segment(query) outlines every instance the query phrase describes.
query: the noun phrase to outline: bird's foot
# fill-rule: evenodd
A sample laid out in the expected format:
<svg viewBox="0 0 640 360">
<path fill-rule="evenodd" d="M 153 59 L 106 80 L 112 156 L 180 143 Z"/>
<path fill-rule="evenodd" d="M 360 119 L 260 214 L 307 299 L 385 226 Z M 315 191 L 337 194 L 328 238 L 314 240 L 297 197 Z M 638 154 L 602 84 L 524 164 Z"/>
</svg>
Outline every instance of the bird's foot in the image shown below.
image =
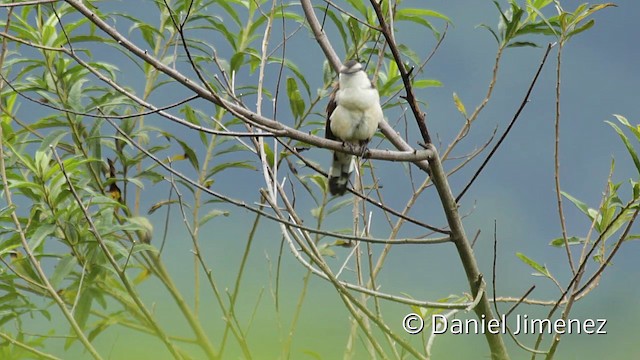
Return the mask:
<svg viewBox="0 0 640 360">
<path fill-rule="evenodd" d="M 354 144 L 350 142 L 345 141 L 342 143 L 344 148 L 350 150 L 348 151 L 354 152 L 355 150 Z"/>
<path fill-rule="evenodd" d="M 368 151 L 369 150 L 367 146 L 368 142 L 368 140 L 363 140 L 358 142 L 358 146 L 356 149 L 356 144 L 355 144 L 351 142 L 343 142 L 343 148 L 348 149 L 355 154 L 360 157 L 364 157 L 364 156 Z"/>
<path fill-rule="evenodd" d="M 359 142 L 360 148 L 360 152 L 359 157 L 364 157 L 364 156 L 368 151 L 369 150 L 367 146 L 368 142 L 368 140 L 363 140 Z"/>
</svg>

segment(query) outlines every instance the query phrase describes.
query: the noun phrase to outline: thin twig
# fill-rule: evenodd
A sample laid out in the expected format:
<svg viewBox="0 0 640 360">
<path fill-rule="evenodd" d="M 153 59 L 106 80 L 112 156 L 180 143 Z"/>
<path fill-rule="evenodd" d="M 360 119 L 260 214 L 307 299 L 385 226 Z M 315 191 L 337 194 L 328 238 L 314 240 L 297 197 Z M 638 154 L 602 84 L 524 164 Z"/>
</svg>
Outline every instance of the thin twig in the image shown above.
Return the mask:
<svg viewBox="0 0 640 360">
<path fill-rule="evenodd" d="M 15 338 L 11 337 L 3 332 L 0 332 L 0 338 L 5 339 L 6 343 L 10 344 L 27 351 L 35 355 L 40 359 L 59 360 L 60 358 L 50 354 L 41 351 L 29 345 L 15 339 Z M 4 344 L 3 343 L 3 347 L 8 345 Z M 49 333 L 46 337 L 50 337 Z M 8 350 L 9 352 L 13 352 L 9 349 Z"/>
<path fill-rule="evenodd" d="M 341 65 L 340 59 L 333 48 L 322 28 L 315 14 L 310 0 L 301 0 L 300 2 L 305 14 L 305 17 L 313 33 L 316 40 L 320 46 L 334 71 L 338 71 Z M 379 128 L 385 136 L 395 147 L 401 151 L 415 151 L 412 147 L 408 145 L 404 139 L 396 133 L 396 131 L 385 121 L 379 122 Z M 429 166 L 428 161 L 422 159 L 419 161 L 411 161 L 417 166 L 424 171 L 427 171 Z"/>
<path fill-rule="evenodd" d="M 528 89 L 524 98 L 507 128 L 481 165 L 475 173 L 469 182 L 455 199 L 456 203 L 459 203 L 461 199 L 477 178 L 493 156 L 508 134 L 519 117 L 520 114 L 526 105 L 543 67 L 546 61 L 548 55 L 553 45 L 549 44 L 547 47 L 542 60 Z"/>
<path fill-rule="evenodd" d="M 406 93 L 406 99 L 413 113 L 423 140 L 425 144 L 431 144 L 431 138 L 426 124 L 426 118 L 425 113 L 420 110 L 417 99 L 414 94 L 410 76 L 406 69 L 393 35 L 393 30 L 386 21 L 379 2 L 376 0 L 371 0 L 370 2 L 375 12 L 383 34 L 399 70 L 404 86 Z"/>
<path fill-rule="evenodd" d="M 100 234 L 92 218 L 79 195 L 65 168 L 64 164 L 60 158 L 54 147 L 50 146 L 55 159 L 78 206 L 81 210 L 85 219 L 89 225 L 93 236 L 96 240 L 103 253 L 116 273 L 140 311 L 144 314 L 145 318 L 154 329 L 157 335 L 163 342 L 172 355 L 177 358 L 182 358 L 179 351 L 169 339 L 167 335 L 155 320 L 150 312 L 142 302 L 136 291 L 124 272 L 119 265 Z"/>
<path fill-rule="evenodd" d="M 561 60 L 564 41 L 561 39 L 558 44 L 558 49 L 556 61 L 555 114 L 554 131 L 554 183 L 556 196 L 558 215 L 561 227 L 562 236 L 567 257 L 571 272 L 575 275 L 576 271 L 571 251 L 567 233 L 566 222 L 564 214 L 562 196 L 560 182 L 560 118 L 561 73 Z"/>
</svg>

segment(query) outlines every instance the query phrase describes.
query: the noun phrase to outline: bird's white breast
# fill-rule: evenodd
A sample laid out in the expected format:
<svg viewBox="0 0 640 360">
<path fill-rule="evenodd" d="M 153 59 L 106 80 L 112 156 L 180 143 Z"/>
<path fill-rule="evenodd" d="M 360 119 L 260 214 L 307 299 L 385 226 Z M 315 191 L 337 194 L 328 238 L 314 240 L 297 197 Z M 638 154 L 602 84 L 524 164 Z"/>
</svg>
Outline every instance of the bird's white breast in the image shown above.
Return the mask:
<svg viewBox="0 0 640 360">
<path fill-rule="evenodd" d="M 370 82 L 363 71 L 361 76 L 354 76 L 346 78 L 341 78 L 340 88 L 337 92 L 336 97 L 336 108 L 331 116 L 331 130 L 336 136 L 344 141 L 358 141 L 371 139 L 377 129 L 379 122 L 383 120 L 383 115 L 379 100 L 379 95 L 376 89 L 371 87 Z"/>
</svg>

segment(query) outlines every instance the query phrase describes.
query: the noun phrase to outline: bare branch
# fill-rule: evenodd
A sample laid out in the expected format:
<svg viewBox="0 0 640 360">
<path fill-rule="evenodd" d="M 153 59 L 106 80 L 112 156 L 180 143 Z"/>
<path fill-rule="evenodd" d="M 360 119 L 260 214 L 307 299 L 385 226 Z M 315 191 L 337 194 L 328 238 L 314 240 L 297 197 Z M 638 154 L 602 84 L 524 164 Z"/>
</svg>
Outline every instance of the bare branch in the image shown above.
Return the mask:
<svg viewBox="0 0 640 360">
<path fill-rule="evenodd" d="M 301 0 L 301 4 L 308 22 L 313 32 L 317 42 L 318 42 L 333 69 L 337 72 L 341 65 L 341 61 L 333 49 L 314 12 L 310 0 Z M 401 137 L 400 137 L 394 129 L 390 127 L 386 121 L 383 121 L 378 124 L 380 129 L 388 140 L 400 151 L 416 151 Z M 428 161 L 413 161 L 422 171 L 427 171 L 429 166 Z"/>
<path fill-rule="evenodd" d="M 393 29 L 387 24 L 379 2 L 376 0 L 370 0 L 371 3 L 375 11 L 380 24 L 382 33 L 391 51 L 401 75 L 406 93 L 406 99 L 413 113 L 425 144 L 431 144 L 431 139 L 426 124 L 426 118 L 425 113 L 420 110 L 417 100 L 414 94 L 410 76 L 410 72 L 414 71 L 411 69 L 408 73 L 406 69 L 393 35 Z"/>
<path fill-rule="evenodd" d="M 35 0 L 33 1 L 23 1 L 14 3 L 6 4 L 0 4 L 0 8 L 12 8 L 24 6 L 37 5 L 45 4 L 50 3 L 60 2 L 62 0 Z"/>
<path fill-rule="evenodd" d="M 57 152 L 52 146 L 50 148 L 54 155 L 55 159 L 78 206 L 81 210 L 90 227 L 91 231 L 99 246 L 111 266 L 116 272 L 122 283 L 139 309 L 144 315 L 146 320 L 152 326 L 156 333 L 174 357 L 181 359 L 182 357 L 179 351 L 169 339 L 167 335 L 156 321 L 151 313 L 142 302 L 133 285 L 126 275 L 124 271 L 117 262 L 99 232 L 92 218 L 82 200 L 76 190 L 68 174 L 65 169 L 64 165 Z M 209 342 L 204 338 L 199 338 L 200 341 Z"/>
<path fill-rule="evenodd" d="M 508 134 L 519 117 L 522 111 L 528 102 L 529 97 L 535 85 L 545 63 L 548 55 L 553 45 L 549 44 L 545 52 L 542 60 L 523 100 L 507 128 L 481 165 L 471 179 L 460 193 L 455 200 L 457 204 L 478 177 L 489 161 L 493 156 Z"/>
</svg>

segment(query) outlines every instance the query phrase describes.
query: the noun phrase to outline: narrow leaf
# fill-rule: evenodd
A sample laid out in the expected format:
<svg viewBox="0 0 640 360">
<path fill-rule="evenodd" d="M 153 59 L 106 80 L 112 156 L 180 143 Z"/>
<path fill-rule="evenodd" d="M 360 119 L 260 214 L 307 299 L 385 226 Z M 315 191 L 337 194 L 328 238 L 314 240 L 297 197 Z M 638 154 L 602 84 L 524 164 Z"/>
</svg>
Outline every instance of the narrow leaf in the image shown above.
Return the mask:
<svg viewBox="0 0 640 360">
<path fill-rule="evenodd" d="M 573 203 L 579 210 L 593 219 L 591 215 L 593 215 L 588 211 L 590 210 L 588 206 L 584 203 L 565 192 L 561 192 L 562 195 L 567 199 Z"/>
<path fill-rule="evenodd" d="M 545 266 L 539 264 L 530 258 L 523 254 L 518 252 L 516 255 L 519 258 L 526 264 L 528 265 L 539 273 L 545 276 L 550 277 L 550 273 L 548 271 Z"/>
<path fill-rule="evenodd" d="M 458 97 L 457 93 L 454 92 L 453 95 L 454 102 L 456 107 L 461 114 L 466 118 L 467 118 L 467 114 L 466 109 L 460 98 Z"/>
<path fill-rule="evenodd" d="M 615 131 L 616 131 L 623 142 L 632 159 L 639 174 L 640 174 L 640 160 L 635 150 L 629 141 L 627 137 L 623 132 L 617 125 L 612 122 L 608 121 L 606 121 L 609 125 L 613 127 Z"/>
<path fill-rule="evenodd" d="M 548 244 L 555 247 L 564 247 L 565 245 L 564 238 L 561 237 L 559 238 L 554 239 Z M 584 238 L 572 237 L 567 238 L 569 246 L 570 245 L 574 245 L 584 243 L 585 239 Z"/>
</svg>

